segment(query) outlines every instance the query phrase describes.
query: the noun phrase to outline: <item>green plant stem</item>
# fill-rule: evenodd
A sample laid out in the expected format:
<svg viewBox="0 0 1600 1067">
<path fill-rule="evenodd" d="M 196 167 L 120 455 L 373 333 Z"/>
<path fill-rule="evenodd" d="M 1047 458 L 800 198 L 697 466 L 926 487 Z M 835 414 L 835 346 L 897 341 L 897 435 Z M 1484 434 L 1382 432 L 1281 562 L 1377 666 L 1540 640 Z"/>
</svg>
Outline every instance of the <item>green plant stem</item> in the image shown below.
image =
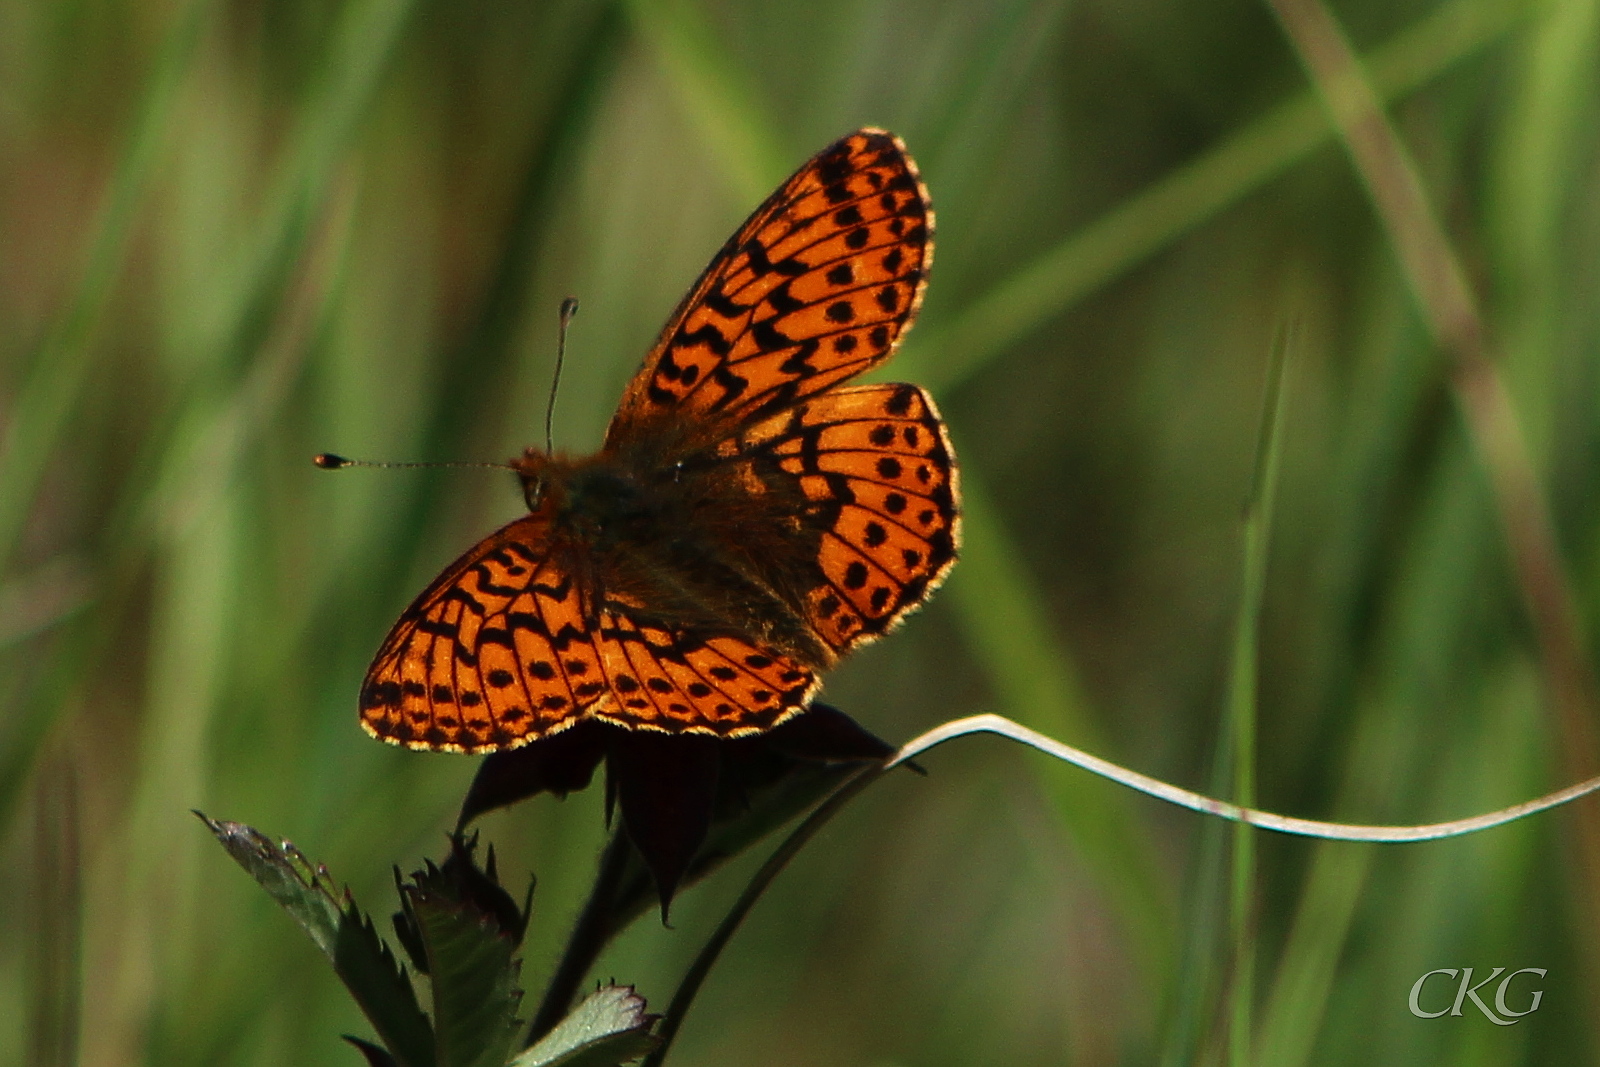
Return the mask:
<svg viewBox="0 0 1600 1067">
<path fill-rule="evenodd" d="M 523 1041 L 523 1047 L 531 1046 L 548 1033 L 565 1017 L 585 976 L 602 950 L 616 931 L 613 921 L 613 905 L 633 846 L 620 823 L 602 854 L 594 886 L 570 936 L 559 964 L 551 978 L 537 1012 Z"/>
<path fill-rule="evenodd" d="M 701 986 L 726 945 L 740 926 L 748 913 L 776 877 L 820 829 L 851 800 L 890 769 L 890 765 L 873 765 L 864 769 L 849 779 L 813 810 L 757 870 L 737 900 L 700 951 L 681 981 L 657 1032 L 661 1044 L 642 1062 L 641 1067 L 659 1067 L 665 1060 L 674 1039 Z"/>
</svg>

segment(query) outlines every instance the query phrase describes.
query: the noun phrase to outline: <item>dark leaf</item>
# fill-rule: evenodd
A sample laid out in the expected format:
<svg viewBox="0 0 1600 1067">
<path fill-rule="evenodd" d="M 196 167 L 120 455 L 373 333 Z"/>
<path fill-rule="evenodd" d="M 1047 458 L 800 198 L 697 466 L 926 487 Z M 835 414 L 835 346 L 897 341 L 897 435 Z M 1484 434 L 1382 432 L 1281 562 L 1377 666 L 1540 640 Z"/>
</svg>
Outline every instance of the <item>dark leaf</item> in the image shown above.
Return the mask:
<svg viewBox="0 0 1600 1067">
<path fill-rule="evenodd" d="M 426 951 L 431 982 L 438 1067 L 503 1067 L 518 1025 L 514 1015 L 522 994 L 516 986 L 518 963 L 513 958 L 515 940 L 498 928 L 493 918 L 455 897 L 412 885 L 405 887 L 409 911 Z"/>
<path fill-rule="evenodd" d="M 498 882 L 493 847 L 489 847 L 485 867 L 479 868 L 473 855 L 477 846 L 477 835 L 466 836 L 458 832 L 450 836 L 450 855 L 439 867 L 428 861 L 423 869 L 413 873 L 412 882 L 418 888 L 436 896 L 454 901 L 491 923 L 502 934 L 510 938 L 513 948 L 521 944 L 529 919 L 534 886 L 531 880 L 521 907 Z M 406 909 L 394 916 L 397 934 L 415 960 L 421 949 L 417 938 L 414 918 Z M 402 908 L 406 908 L 407 894 L 401 892 Z M 419 970 L 427 973 L 422 964 L 418 964 Z"/>
<path fill-rule="evenodd" d="M 886 759 L 896 748 L 867 730 L 846 714 L 833 706 L 818 702 L 812 704 L 805 712 L 790 719 L 763 735 L 733 742 L 739 744 L 765 739 L 767 747 L 784 754 L 804 759 L 831 762 L 855 762 Z"/>
<path fill-rule="evenodd" d="M 723 743 L 718 788 L 710 831 L 681 877 L 680 886 L 694 883 L 830 794 L 864 762 L 881 759 L 895 750 L 834 707 L 818 703 L 802 714 L 764 734 Z M 612 908 L 611 928 L 619 929 L 649 906 L 654 887 L 648 870 L 635 859 L 623 876 Z"/>
<path fill-rule="evenodd" d="M 713 820 L 711 829 L 680 880 L 680 887 L 693 884 L 823 799 L 853 774 L 859 764 L 833 764 L 809 763 L 791 767 L 788 773 L 743 797 L 733 814 Z M 648 907 L 655 897 L 653 878 L 636 854 L 621 881 L 612 908 L 611 928 L 620 929 Z"/>
<path fill-rule="evenodd" d="M 592 721 L 516 750 L 486 758 L 461 809 L 464 822 L 487 810 L 542 792 L 564 793 L 588 783 L 596 760 L 607 757 L 607 822 L 614 804 L 621 804 L 625 828 L 639 855 L 630 863 L 611 911 L 613 930 L 636 915 L 651 895 L 666 907 L 679 887 L 703 876 L 825 796 L 859 763 L 888 757 L 895 749 L 833 706 L 821 703 L 764 734 L 732 740 L 625 730 Z M 709 820 L 705 801 L 711 795 Z"/>
<path fill-rule="evenodd" d="M 611 735 L 620 731 L 599 721 L 588 720 L 554 735 L 513 750 L 491 754 L 483 760 L 465 798 L 458 821 L 458 827 L 464 827 L 481 814 L 543 792 L 549 792 L 561 796 L 585 788 L 604 755 Z"/>
<path fill-rule="evenodd" d="M 451 836 L 451 854 L 440 871 L 451 881 L 455 896 L 482 914 L 491 918 L 499 931 L 510 938 L 514 947 L 521 944 L 530 916 L 533 887 L 531 883 L 521 907 L 499 883 L 493 846 L 489 846 L 484 867 L 478 867 L 473 856 L 477 842 L 477 834 L 468 839 L 459 833 Z"/>
<path fill-rule="evenodd" d="M 351 1035 L 342 1035 L 344 1040 L 356 1048 L 364 1055 L 369 1067 L 399 1067 L 393 1057 L 383 1048 Z"/>
<path fill-rule="evenodd" d="M 608 774 L 615 783 L 624 828 L 653 875 L 665 922 L 675 889 L 710 828 L 723 745 L 727 743 L 711 737 L 622 731 L 613 739 L 608 759 Z"/>
<path fill-rule="evenodd" d="M 363 915 L 352 902 L 342 916 L 334 957 L 335 969 L 400 1067 L 435 1067 L 433 1028 L 418 1004 L 410 979 L 389 948 L 377 934 L 370 919 Z"/>
<path fill-rule="evenodd" d="M 393 876 L 401 909 L 392 915 L 392 924 L 397 938 L 416 972 L 428 975 L 428 965 L 425 948 L 411 908 L 409 899 L 399 867 L 393 866 Z"/>
</svg>

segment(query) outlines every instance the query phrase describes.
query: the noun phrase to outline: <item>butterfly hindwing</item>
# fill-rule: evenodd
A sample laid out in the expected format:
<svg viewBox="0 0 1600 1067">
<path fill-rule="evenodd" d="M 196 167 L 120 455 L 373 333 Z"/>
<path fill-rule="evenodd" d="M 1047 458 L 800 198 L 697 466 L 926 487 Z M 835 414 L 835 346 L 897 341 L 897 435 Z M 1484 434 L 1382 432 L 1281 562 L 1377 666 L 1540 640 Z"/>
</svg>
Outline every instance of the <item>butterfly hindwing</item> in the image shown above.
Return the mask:
<svg viewBox="0 0 1600 1067">
<path fill-rule="evenodd" d="M 818 685 L 814 672 L 790 658 L 739 637 L 728 635 L 698 638 L 658 626 L 641 624 L 620 611 L 604 618 L 599 645 L 613 699 L 594 711 L 594 716 L 628 728 L 734 737 L 762 732 L 803 709 Z"/>
<path fill-rule="evenodd" d="M 802 709 L 817 687 L 815 672 L 778 652 L 733 635 L 700 637 L 636 621 L 626 605 L 606 604 L 592 624 L 583 608 L 585 594 L 550 551 L 548 516 L 538 512 L 503 527 L 452 565 L 404 613 L 373 662 L 363 687 L 362 723 L 376 737 L 420 749 L 479 752 L 511 748 L 559 731 L 590 715 L 628 728 L 734 737 L 763 731 Z"/>
<path fill-rule="evenodd" d="M 877 129 L 863 129 L 840 140 L 807 163 L 753 214 L 720 251 L 673 316 L 628 387 L 606 437 L 608 448 L 620 447 L 663 420 L 691 420 L 711 438 L 715 427 L 761 417 L 839 384 L 888 359 L 920 305 L 932 254 L 933 212 L 917 170 L 898 138 Z"/>
<path fill-rule="evenodd" d="M 808 504 L 803 521 L 818 533 L 817 562 L 823 579 L 805 595 L 809 625 L 839 654 L 888 630 L 929 595 L 953 565 L 959 542 L 959 487 L 953 451 L 932 398 L 915 384 L 883 384 L 834 389 L 746 430 L 737 441 L 741 454 L 770 456 L 784 472 L 797 478 Z"/>
</svg>

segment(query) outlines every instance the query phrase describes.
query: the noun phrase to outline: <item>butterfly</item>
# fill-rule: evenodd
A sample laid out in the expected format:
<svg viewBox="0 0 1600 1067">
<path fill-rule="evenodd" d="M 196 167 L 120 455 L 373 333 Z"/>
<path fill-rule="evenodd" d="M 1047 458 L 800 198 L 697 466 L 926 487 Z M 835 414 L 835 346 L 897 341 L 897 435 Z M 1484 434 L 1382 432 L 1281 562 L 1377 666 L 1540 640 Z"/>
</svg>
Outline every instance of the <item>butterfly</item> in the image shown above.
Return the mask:
<svg viewBox="0 0 1600 1067">
<path fill-rule="evenodd" d="M 360 722 L 375 737 L 417 749 L 480 753 L 515 748 L 592 718 L 630 729 L 731 738 L 761 733 L 804 711 L 819 688 L 819 674 L 854 648 L 890 630 L 933 591 L 954 563 L 959 541 L 959 497 L 953 449 L 932 398 L 916 384 L 845 384 L 890 357 L 921 304 L 931 259 L 934 218 L 926 189 L 901 140 L 883 130 L 862 128 L 820 152 L 777 189 L 729 239 L 679 305 L 623 394 L 599 453 L 579 459 L 531 448 L 513 461 L 530 512 L 495 531 L 446 569 L 402 614 L 371 664 L 360 695 Z"/>
</svg>

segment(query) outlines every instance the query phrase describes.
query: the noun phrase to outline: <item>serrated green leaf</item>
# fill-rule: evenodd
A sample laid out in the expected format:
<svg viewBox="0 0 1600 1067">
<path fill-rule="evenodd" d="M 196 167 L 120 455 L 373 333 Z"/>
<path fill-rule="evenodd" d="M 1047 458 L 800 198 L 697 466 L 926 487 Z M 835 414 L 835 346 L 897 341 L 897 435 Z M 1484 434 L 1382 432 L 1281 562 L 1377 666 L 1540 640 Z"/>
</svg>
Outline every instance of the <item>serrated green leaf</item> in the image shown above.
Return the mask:
<svg viewBox="0 0 1600 1067">
<path fill-rule="evenodd" d="M 329 958 L 339 976 L 401 1067 L 435 1067 L 433 1030 L 417 1000 L 408 975 L 347 892 L 338 892 L 325 867 L 311 862 L 292 843 L 276 841 L 244 824 L 212 819 L 196 811 L 226 849 L 306 931 Z"/>
<path fill-rule="evenodd" d="M 339 896 L 325 868 L 313 864 L 289 842 L 277 842 L 246 824 L 213 819 L 196 812 L 228 852 L 308 934 L 330 959 L 334 960 L 342 915 Z"/>
<path fill-rule="evenodd" d="M 437 1067 L 502 1067 L 518 1027 L 514 1015 L 522 994 L 517 987 L 518 963 L 513 959 L 514 941 L 484 916 L 444 896 L 408 886 L 406 897 L 427 955 L 432 986 L 436 1041 Z"/>
<path fill-rule="evenodd" d="M 651 1031 L 657 1017 L 646 1013 L 646 1001 L 630 987 L 606 986 L 590 995 L 547 1035 L 512 1061 L 509 1067 L 615 1067 L 639 1058 L 651 1051 L 658 1043 Z"/>
<path fill-rule="evenodd" d="M 658 1039 L 649 1033 L 640 1031 L 627 1031 L 602 1037 L 550 1060 L 530 1060 L 526 1058 L 534 1050 L 530 1049 L 514 1062 L 514 1067 L 609 1067 L 616 1067 L 638 1060 L 653 1050 L 658 1045 Z"/>
<path fill-rule="evenodd" d="M 387 944 L 378 936 L 371 920 L 351 902 L 341 918 L 334 961 L 336 971 L 388 1049 L 403 1067 L 436 1067 L 433 1029 L 418 1003 L 409 977 Z"/>
</svg>

